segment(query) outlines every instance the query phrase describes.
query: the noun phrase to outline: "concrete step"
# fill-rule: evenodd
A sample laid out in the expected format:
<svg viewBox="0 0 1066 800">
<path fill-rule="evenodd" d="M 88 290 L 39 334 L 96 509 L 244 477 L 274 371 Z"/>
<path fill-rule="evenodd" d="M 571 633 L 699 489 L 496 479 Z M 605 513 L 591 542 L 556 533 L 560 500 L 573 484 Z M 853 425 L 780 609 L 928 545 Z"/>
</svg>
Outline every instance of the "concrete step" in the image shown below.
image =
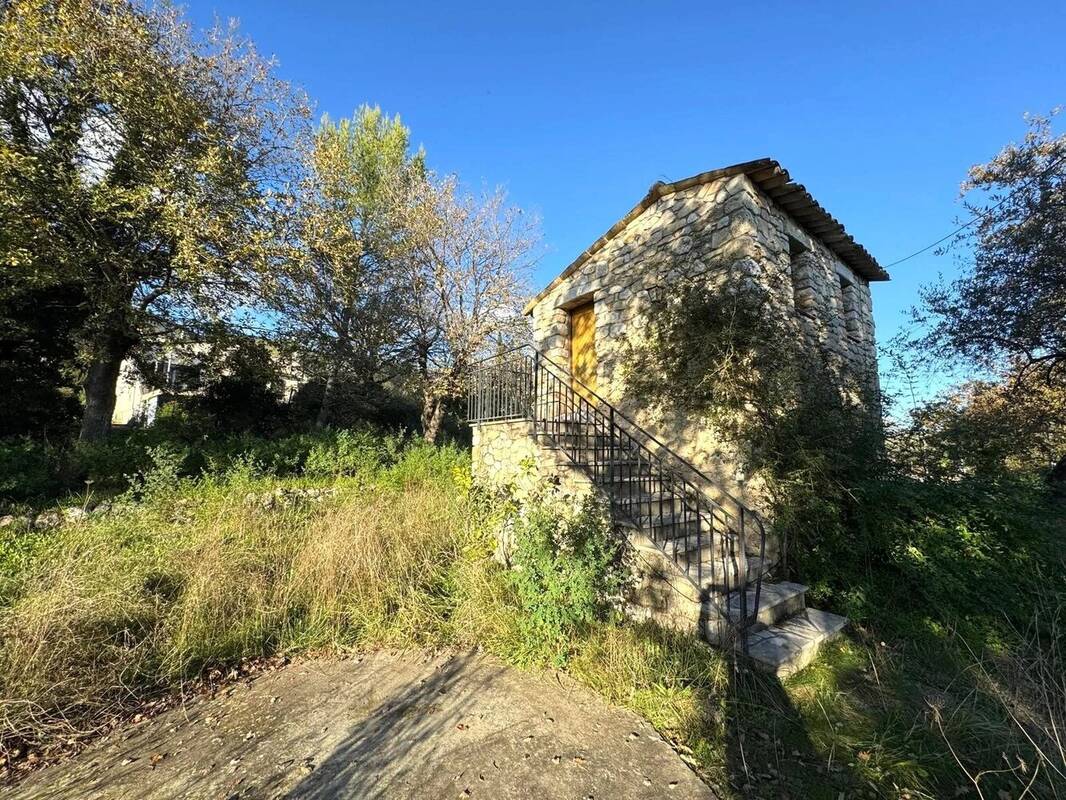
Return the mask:
<svg viewBox="0 0 1066 800">
<path fill-rule="evenodd" d="M 758 615 L 755 622 L 756 626 L 770 626 L 804 612 L 805 607 L 805 594 L 807 587 L 801 584 L 790 582 L 780 582 L 772 583 L 763 581 L 760 588 Z M 728 596 L 726 604 L 728 616 L 733 623 L 741 621 L 743 605 L 740 591 L 734 591 Z M 746 599 L 746 611 L 749 616 L 753 613 L 755 601 L 755 588 L 752 584 L 744 592 Z"/>
<path fill-rule="evenodd" d="M 748 657 L 756 668 L 783 677 L 794 674 L 810 664 L 816 657 L 822 645 L 840 635 L 848 621 L 846 617 L 815 609 L 808 609 L 802 613 L 758 631 L 748 632 Z"/>
</svg>

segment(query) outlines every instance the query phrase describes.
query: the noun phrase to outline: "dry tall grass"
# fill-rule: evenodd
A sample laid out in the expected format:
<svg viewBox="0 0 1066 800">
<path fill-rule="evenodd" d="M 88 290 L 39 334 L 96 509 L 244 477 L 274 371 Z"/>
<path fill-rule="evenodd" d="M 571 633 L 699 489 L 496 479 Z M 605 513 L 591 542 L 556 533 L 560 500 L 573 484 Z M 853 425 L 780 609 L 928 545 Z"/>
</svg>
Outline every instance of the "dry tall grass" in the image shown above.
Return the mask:
<svg viewBox="0 0 1066 800">
<path fill-rule="evenodd" d="M 66 526 L 36 539 L 15 558 L 0 562 L 0 666 L 0 749 L 39 749 L 51 742 L 86 736 L 210 668 L 279 652 L 339 652 L 387 646 L 478 645 L 514 664 L 545 663 L 545 654 L 528 639 L 519 597 L 491 556 L 495 521 L 489 506 L 465 491 L 466 464 L 435 463 L 433 453 L 417 451 L 386 473 L 341 479 L 326 501 L 265 504 L 256 500 L 276 488 L 278 480 L 240 475 L 161 487 L 123 516 Z M 990 798 L 1003 786 L 1025 797 L 1052 796 L 1064 772 L 1062 722 L 1066 701 L 1061 644 L 1062 597 L 1049 595 L 1038 619 L 995 659 L 984 655 L 944 695 L 943 718 L 931 716 L 922 672 L 888 649 L 845 640 L 786 686 L 735 671 L 728 660 L 697 640 L 646 626 L 596 624 L 568 643 L 567 671 L 611 700 L 637 710 L 676 742 L 725 796 L 832 796 L 868 788 L 880 796 L 936 797 L 972 785 Z"/>
<path fill-rule="evenodd" d="M 459 558 L 467 555 L 462 585 L 501 592 L 483 572 L 488 569 L 489 544 L 481 508 L 454 485 L 426 482 L 399 488 L 354 486 L 327 503 L 269 509 L 244 499 L 249 486 L 204 484 L 158 498 L 127 515 L 63 528 L 41 545 L 0 611 L 0 745 L 16 746 L 90 732 L 149 695 L 199 673 L 206 666 L 283 651 L 437 644 L 468 639 L 474 629 L 490 632 L 481 603 L 454 590 Z"/>
<path fill-rule="evenodd" d="M 940 717 L 952 715 L 957 709 L 936 710 L 935 721 L 952 755 L 980 798 L 1018 792 L 1017 797 L 1059 797 L 1058 788 L 1066 787 L 1066 624 L 1066 592 L 1049 583 L 1046 592 L 1036 598 L 1032 616 L 1024 630 L 1013 629 L 1014 639 L 1012 646 L 990 655 L 977 653 L 962 641 L 971 658 L 970 673 L 974 684 L 1000 712 L 1005 721 L 1013 747 L 1004 747 L 1002 734 L 997 742 L 1000 759 L 993 764 L 980 762 L 946 730 Z M 987 785 L 995 781 L 1008 784 L 1009 789 L 1002 792 Z"/>
</svg>

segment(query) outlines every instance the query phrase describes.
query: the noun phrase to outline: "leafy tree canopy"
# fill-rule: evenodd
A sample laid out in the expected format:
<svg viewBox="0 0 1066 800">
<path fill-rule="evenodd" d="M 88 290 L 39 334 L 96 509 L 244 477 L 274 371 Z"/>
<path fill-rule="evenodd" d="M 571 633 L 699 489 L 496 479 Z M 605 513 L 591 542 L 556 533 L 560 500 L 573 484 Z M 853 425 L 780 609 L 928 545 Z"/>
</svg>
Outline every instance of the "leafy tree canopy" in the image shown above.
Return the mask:
<svg viewBox="0 0 1066 800">
<path fill-rule="evenodd" d="M 114 383 L 121 360 L 146 339 L 209 317 L 218 317 L 237 300 L 247 264 L 255 260 L 271 186 L 277 185 L 294 127 L 307 115 L 302 100 L 272 74 L 272 66 L 231 29 L 217 29 L 195 39 L 183 17 L 171 6 L 118 0 L 12 0 L 0 9 L 0 262 L 13 273 L 16 287 L 73 284 L 83 291 L 86 319 L 79 340 L 87 370 L 82 438 L 98 438 L 107 432 L 114 403 Z"/>
<path fill-rule="evenodd" d="M 949 284 L 941 283 L 923 291 L 924 307 L 915 313 L 918 321 L 929 326 L 922 343 L 933 358 L 959 358 L 990 373 L 1037 371 L 1048 384 L 1066 374 L 1066 135 L 1054 136 L 1051 117 L 1034 117 L 1023 143 L 1007 145 L 991 162 L 973 167 L 963 188 L 969 209 L 977 218 L 976 224 L 959 235 L 962 242 L 973 245 L 973 263 L 963 276 Z"/>
<path fill-rule="evenodd" d="M 269 271 L 264 284 L 270 304 L 279 316 L 283 333 L 302 351 L 304 371 L 325 381 L 318 424 L 328 424 L 337 384 L 343 380 L 372 385 L 392 377 L 400 361 L 402 321 L 401 298 L 406 288 L 395 265 L 406 238 L 401 209 L 411 185 L 425 176 L 424 153 L 410 151 L 410 133 L 398 117 L 390 117 L 377 108 L 363 106 L 350 118 L 334 122 L 326 116 L 301 152 L 301 174 L 293 200 L 278 264 Z"/>
</svg>

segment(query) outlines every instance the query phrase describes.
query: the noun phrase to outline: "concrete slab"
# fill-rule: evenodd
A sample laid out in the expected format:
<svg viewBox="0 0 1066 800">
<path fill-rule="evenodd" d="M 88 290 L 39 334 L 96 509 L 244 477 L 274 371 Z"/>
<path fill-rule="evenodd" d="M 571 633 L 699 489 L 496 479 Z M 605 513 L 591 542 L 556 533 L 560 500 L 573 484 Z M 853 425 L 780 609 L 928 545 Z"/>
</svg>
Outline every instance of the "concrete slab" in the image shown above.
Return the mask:
<svg viewBox="0 0 1066 800">
<path fill-rule="evenodd" d="M 770 627 L 748 634 L 748 655 L 756 667 L 783 677 L 793 674 L 804 668 L 814 660 L 821 645 L 840 634 L 848 622 L 845 617 L 816 609 L 808 609 L 803 613 Z"/>
<path fill-rule="evenodd" d="M 645 720 L 612 705 L 563 676 L 520 673 L 489 658 L 472 654 L 377 654 L 347 660 L 297 662 L 211 699 L 202 699 L 111 735 L 65 763 L 34 773 L 4 795 L 13 798 L 98 798 L 139 800 L 153 798 L 428 798 L 715 798 L 710 791 Z"/>
</svg>

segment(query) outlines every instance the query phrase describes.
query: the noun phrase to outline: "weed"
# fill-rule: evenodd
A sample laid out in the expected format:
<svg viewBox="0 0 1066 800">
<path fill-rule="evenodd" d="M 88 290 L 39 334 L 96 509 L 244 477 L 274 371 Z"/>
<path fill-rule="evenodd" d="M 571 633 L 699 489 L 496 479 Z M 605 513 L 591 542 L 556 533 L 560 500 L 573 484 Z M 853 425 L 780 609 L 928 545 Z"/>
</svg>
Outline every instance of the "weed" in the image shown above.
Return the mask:
<svg viewBox="0 0 1066 800">
<path fill-rule="evenodd" d="M 615 530 L 606 508 L 591 497 L 568 505 L 555 491 L 534 498 L 522 505 L 514 520 L 514 569 L 508 574 L 524 613 L 521 618 L 530 658 L 535 660 L 545 653 L 551 653 L 553 662 L 562 665 L 568 657 L 568 643 L 595 622 L 607 618 L 615 601 L 620 597 L 628 577 L 624 541 Z"/>
</svg>

